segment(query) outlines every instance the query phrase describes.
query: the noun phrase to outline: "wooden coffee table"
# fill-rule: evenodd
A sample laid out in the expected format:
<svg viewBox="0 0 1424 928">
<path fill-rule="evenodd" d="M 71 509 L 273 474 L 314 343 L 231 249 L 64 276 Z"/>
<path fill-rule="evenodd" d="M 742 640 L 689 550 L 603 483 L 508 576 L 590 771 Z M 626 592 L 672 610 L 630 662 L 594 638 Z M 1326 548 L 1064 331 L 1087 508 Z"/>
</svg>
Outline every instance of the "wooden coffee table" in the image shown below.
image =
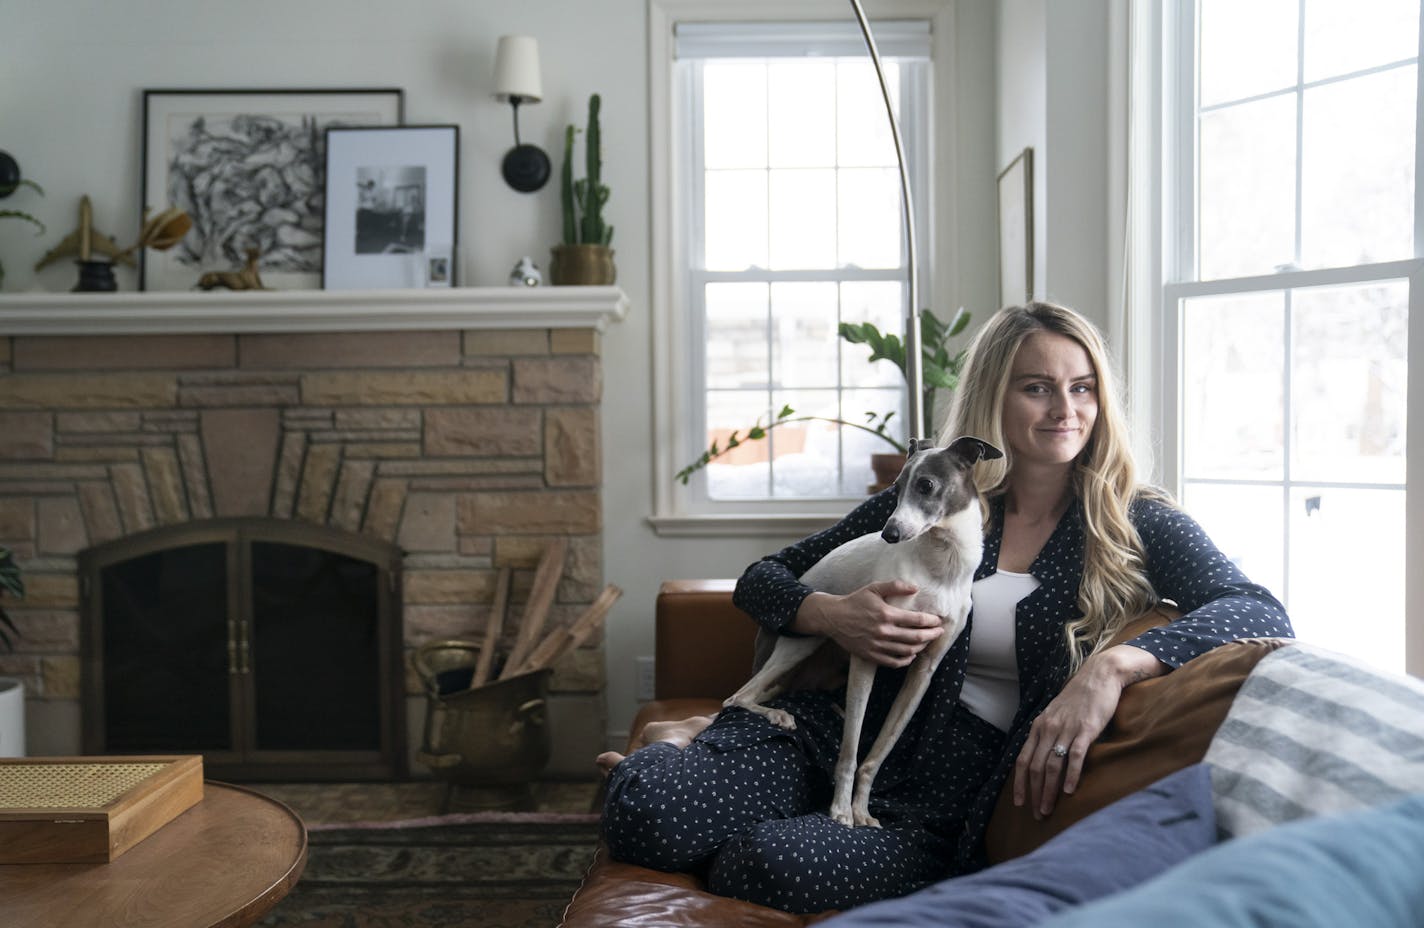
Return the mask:
<svg viewBox="0 0 1424 928">
<path fill-rule="evenodd" d="M 284 804 L 245 788 L 206 781 L 203 800 L 108 864 L 0 864 L 0 919 L 4 924 L 40 928 L 234 928 L 253 924 L 287 894 L 303 872 L 307 854 L 307 835 L 302 821 Z"/>
</svg>

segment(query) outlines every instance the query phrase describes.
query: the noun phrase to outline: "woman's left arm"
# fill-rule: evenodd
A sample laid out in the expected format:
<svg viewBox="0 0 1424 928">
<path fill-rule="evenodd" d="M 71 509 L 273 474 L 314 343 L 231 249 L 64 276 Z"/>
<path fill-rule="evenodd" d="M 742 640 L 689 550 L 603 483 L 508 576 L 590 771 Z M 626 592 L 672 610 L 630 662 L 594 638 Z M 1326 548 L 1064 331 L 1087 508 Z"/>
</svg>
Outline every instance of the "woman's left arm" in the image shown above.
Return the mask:
<svg viewBox="0 0 1424 928">
<path fill-rule="evenodd" d="M 1014 767 L 1014 804 L 1033 803 L 1036 817 L 1052 813 L 1059 790 L 1071 794 L 1078 784 L 1087 750 L 1110 721 L 1125 687 L 1140 680 L 1161 675 L 1222 644 L 1242 638 L 1294 636 L 1283 606 L 1267 589 L 1251 582 L 1214 544 L 1190 515 L 1165 503 L 1143 499 L 1133 504 L 1132 517 L 1146 552 L 1148 577 L 1160 597 L 1173 601 L 1181 612 L 1179 619 L 1088 658 L 1034 722 Z M 1064 755 L 1054 750 L 1060 745 L 1068 750 Z"/>
</svg>

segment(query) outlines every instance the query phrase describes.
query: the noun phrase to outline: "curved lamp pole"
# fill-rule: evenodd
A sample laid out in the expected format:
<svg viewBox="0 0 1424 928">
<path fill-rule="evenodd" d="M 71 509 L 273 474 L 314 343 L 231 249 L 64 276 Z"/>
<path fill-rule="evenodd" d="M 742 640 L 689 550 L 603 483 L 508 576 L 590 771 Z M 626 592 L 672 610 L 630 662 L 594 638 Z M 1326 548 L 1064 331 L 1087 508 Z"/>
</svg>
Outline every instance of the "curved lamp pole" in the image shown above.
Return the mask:
<svg viewBox="0 0 1424 928">
<path fill-rule="evenodd" d="M 908 280 L 908 298 L 905 328 L 905 374 L 909 392 L 909 421 L 912 437 L 928 437 L 925 432 L 921 355 L 916 234 L 909 179 L 901 134 L 876 43 L 860 0 L 850 0 L 879 81 L 893 139 L 899 173 L 907 252 Z"/>
</svg>

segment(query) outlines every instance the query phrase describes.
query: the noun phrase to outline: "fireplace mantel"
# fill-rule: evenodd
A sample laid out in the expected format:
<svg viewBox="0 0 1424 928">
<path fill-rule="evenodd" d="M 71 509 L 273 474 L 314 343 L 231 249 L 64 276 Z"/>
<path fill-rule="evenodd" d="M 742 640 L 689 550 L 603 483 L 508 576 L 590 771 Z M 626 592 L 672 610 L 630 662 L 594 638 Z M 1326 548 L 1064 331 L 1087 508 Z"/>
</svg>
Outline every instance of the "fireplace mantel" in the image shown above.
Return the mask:
<svg viewBox="0 0 1424 928">
<path fill-rule="evenodd" d="M 228 334 L 473 329 L 588 328 L 604 332 L 609 322 L 622 320 L 630 307 L 626 294 L 618 287 L 484 287 L 420 290 L 208 292 L 28 293 L 0 295 L 0 336 L 224 333 Z"/>
</svg>

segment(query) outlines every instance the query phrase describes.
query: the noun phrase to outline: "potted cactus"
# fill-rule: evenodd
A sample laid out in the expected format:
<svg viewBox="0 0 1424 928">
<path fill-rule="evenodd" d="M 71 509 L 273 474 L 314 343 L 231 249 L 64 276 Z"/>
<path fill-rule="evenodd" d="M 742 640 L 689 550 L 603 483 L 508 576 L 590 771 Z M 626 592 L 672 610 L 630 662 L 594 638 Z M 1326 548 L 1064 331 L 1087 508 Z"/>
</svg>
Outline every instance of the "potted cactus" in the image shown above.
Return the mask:
<svg viewBox="0 0 1424 928">
<path fill-rule="evenodd" d="M 577 131 L 574 125 L 567 125 L 561 175 L 561 195 L 563 230 L 563 242 L 552 249 L 550 280 L 557 285 L 611 285 L 617 278 L 610 245 L 614 227 L 605 223 L 602 212 L 611 191 L 601 180 L 601 132 L 599 119 L 601 100 L 597 93 L 589 98 L 587 127 L 585 134 L 585 177 L 576 181 L 573 176 L 574 149 Z"/>
</svg>

